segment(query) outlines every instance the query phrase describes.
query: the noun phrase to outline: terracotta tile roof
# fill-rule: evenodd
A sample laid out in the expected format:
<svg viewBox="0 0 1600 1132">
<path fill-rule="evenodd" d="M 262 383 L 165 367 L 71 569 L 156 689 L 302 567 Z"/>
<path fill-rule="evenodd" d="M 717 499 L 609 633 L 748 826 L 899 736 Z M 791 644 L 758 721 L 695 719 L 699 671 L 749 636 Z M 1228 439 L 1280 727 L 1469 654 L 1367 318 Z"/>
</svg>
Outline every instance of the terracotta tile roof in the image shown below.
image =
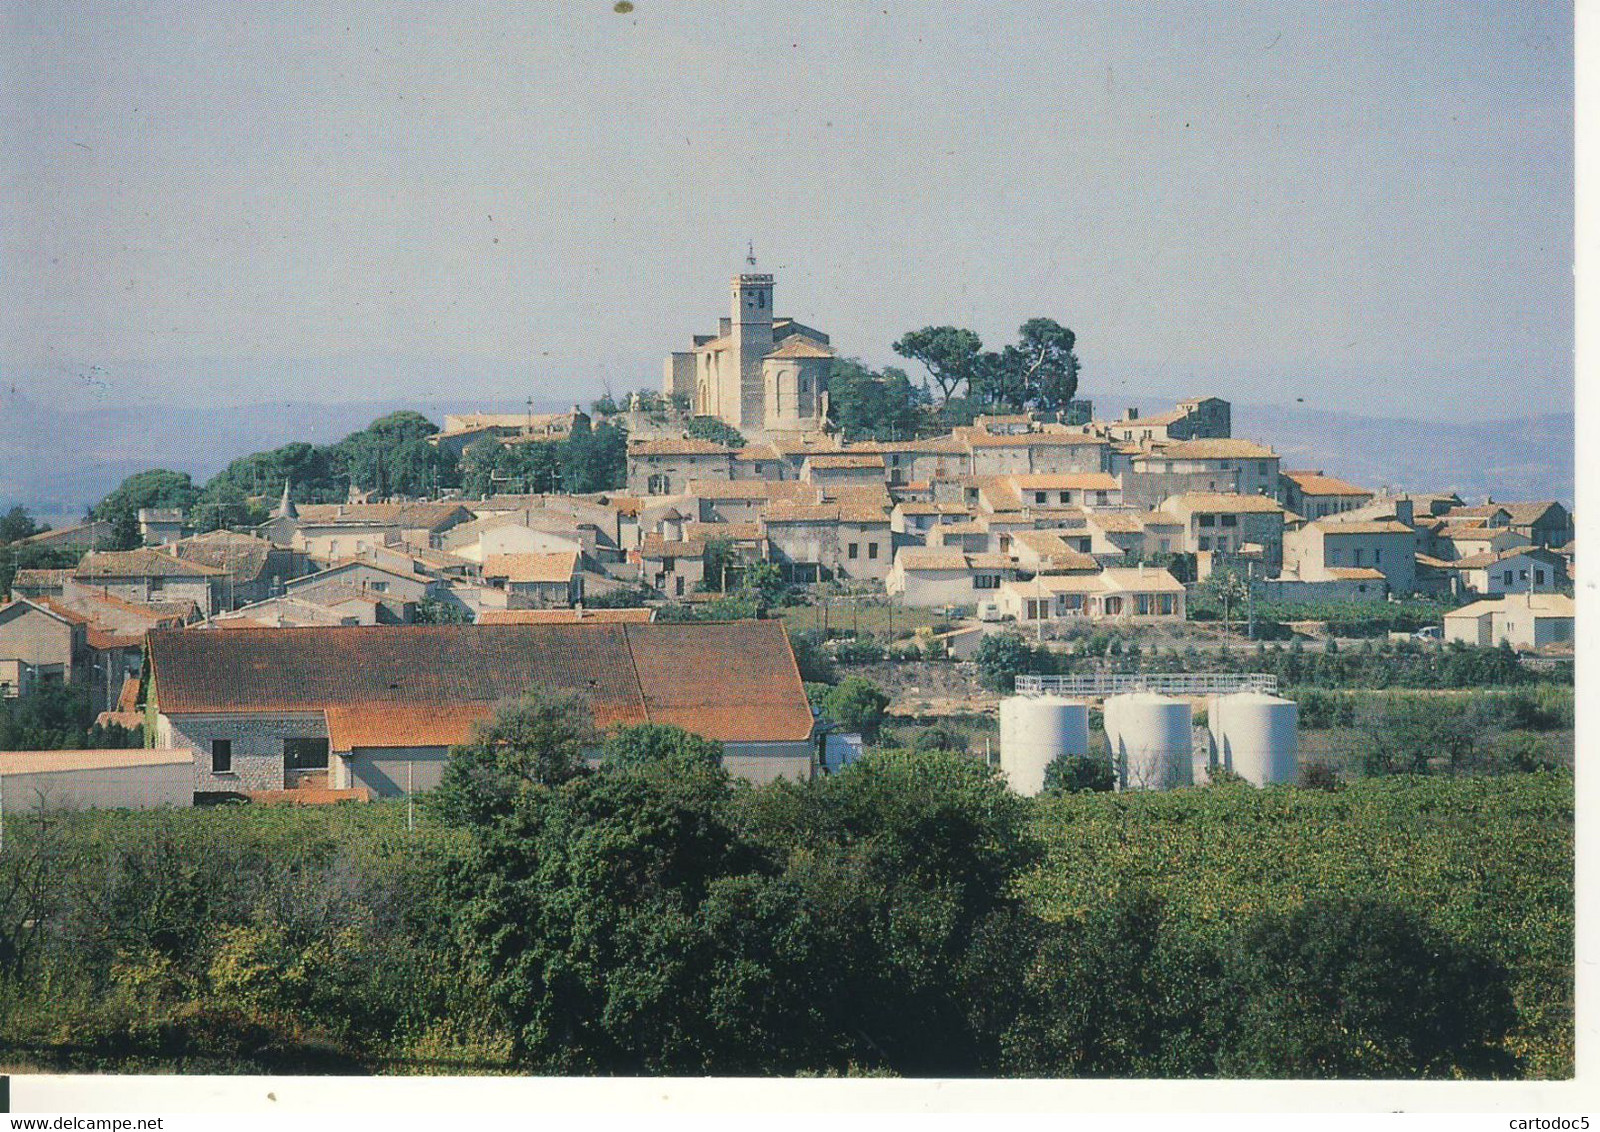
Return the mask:
<svg viewBox="0 0 1600 1132">
<path fill-rule="evenodd" d="M 1041 569 L 1049 571 L 1071 571 L 1098 570 L 1099 566 L 1094 558 L 1071 547 L 1056 532 L 1037 530 L 1022 530 L 1011 534 L 1013 544 L 1025 547 L 1040 559 Z"/>
<path fill-rule="evenodd" d="M 699 438 L 686 437 L 639 441 L 628 444 L 628 456 L 731 456 L 736 449 Z"/>
<path fill-rule="evenodd" d="M 482 610 L 476 618 L 479 625 L 534 625 L 588 623 L 651 623 L 654 619 L 656 610 L 646 607 L 631 608 L 612 608 L 497 610 Z"/>
<path fill-rule="evenodd" d="M 216 568 L 238 580 L 254 581 L 262 575 L 274 547 L 270 542 L 253 536 L 225 531 L 216 531 L 179 541 L 173 548 L 180 559 Z"/>
<path fill-rule="evenodd" d="M 642 539 L 639 553 L 641 558 L 696 558 L 704 554 L 704 543 L 696 540 L 670 540 L 659 534 L 648 534 Z"/>
<path fill-rule="evenodd" d="M 772 444 L 748 444 L 739 450 L 734 458 L 738 461 L 777 461 L 783 459 L 782 453 Z"/>
<path fill-rule="evenodd" d="M 1340 521 L 1336 515 L 1313 521 L 1310 525 L 1322 531 L 1327 536 L 1344 535 L 1415 534 L 1410 527 L 1396 521 Z"/>
<path fill-rule="evenodd" d="M 1527 525 L 1537 521 L 1549 512 L 1558 508 L 1564 509 L 1561 504 L 1555 501 L 1535 501 L 1537 502 L 1507 503 L 1498 505 L 1508 512 L 1514 525 Z"/>
<path fill-rule="evenodd" d="M 808 466 L 814 469 L 883 469 L 885 465 L 881 454 L 851 452 L 849 453 L 822 453 L 806 455 L 805 461 Z"/>
<path fill-rule="evenodd" d="M 862 508 L 873 508 L 886 512 L 894 505 L 885 483 L 880 482 L 864 483 L 840 483 L 816 485 L 820 488 L 822 501 Z"/>
<path fill-rule="evenodd" d="M 331 580 L 334 575 L 347 572 L 356 567 L 360 567 L 405 580 L 426 584 L 433 580 L 413 571 L 382 564 L 366 557 L 347 557 L 337 560 L 321 571 L 285 581 L 284 588 L 290 592 L 317 587 Z"/>
<path fill-rule="evenodd" d="M 410 529 L 440 530 L 471 518 L 471 512 L 461 504 L 450 502 L 417 501 L 413 502 L 353 504 L 297 504 L 300 526 L 350 525 L 355 526 L 381 525 Z"/>
<path fill-rule="evenodd" d="M 931 547 L 903 547 L 896 553 L 895 566 L 902 570 L 918 570 L 922 571 L 939 570 L 961 571 L 968 568 L 966 555 L 957 548 Z"/>
<path fill-rule="evenodd" d="M 21 568 L 14 573 L 13 589 L 60 589 L 73 572 L 72 568 L 51 569 Z"/>
<path fill-rule="evenodd" d="M 1087 522 L 1106 532 L 1123 533 L 1141 533 L 1145 526 L 1137 516 L 1128 513 L 1091 511 L 1087 516 Z"/>
<path fill-rule="evenodd" d="M 336 752 L 350 752 L 358 748 L 448 747 L 469 742 L 475 728 L 493 715 L 493 704 L 486 702 L 450 702 L 440 703 L 389 702 L 330 706 L 324 710 L 330 749 Z"/>
<path fill-rule="evenodd" d="M 702 542 L 723 539 L 738 542 L 747 542 L 760 541 L 764 537 L 760 521 L 732 522 L 708 522 L 690 521 L 683 524 L 685 539 Z"/>
<path fill-rule="evenodd" d="M 1498 514 L 1504 513 L 1509 518 L 1511 513 L 1503 506 L 1496 504 L 1483 504 L 1479 505 L 1464 505 L 1452 507 L 1447 510 L 1444 517 L 1448 521 L 1474 521 L 1491 519 Z"/>
<path fill-rule="evenodd" d="M 775 481 L 747 479 L 743 480 L 690 480 L 683 494 L 697 499 L 753 501 L 782 499 L 792 502 L 821 502 L 820 488 L 814 485 L 795 480 Z"/>
<path fill-rule="evenodd" d="M 487 555 L 483 564 L 483 577 L 487 579 L 504 577 L 510 583 L 567 583 L 577 571 L 579 556 L 576 552 L 563 552 L 498 554 Z"/>
<path fill-rule="evenodd" d="M 1021 448 L 1087 446 L 1105 446 L 1105 439 L 1078 432 L 1031 432 L 1012 435 L 996 435 L 972 431 L 960 435 L 961 443 L 974 448 L 998 447 Z"/>
<path fill-rule="evenodd" d="M 491 702 L 513 698 L 536 686 L 588 695 L 599 726 L 648 722 L 672 723 L 717 741 L 802 741 L 811 735 L 812 717 L 783 625 L 777 621 L 630 624 L 369 626 L 237 630 L 225 633 L 156 629 L 148 639 L 159 709 L 166 714 L 299 711 L 400 702 L 427 704 Z"/>
<path fill-rule="evenodd" d="M 1330 567 L 1327 572 L 1333 577 L 1342 580 L 1380 580 L 1386 578 L 1382 571 L 1368 567 Z"/>
<path fill-rule="evenodd" d="M 887 524 L 889 520 L 884 508 L 875 506 L 844 503 L 800 504 L 777 502 L 769 507 L 764 518 L 765 524 L 818 523 L 849 523 L 861 525 Z"/>
<path fill-rule="evenodd" d="M 1186 588 L 1169 571 L 1161 569 L 1144 569 L 1136 567 L 1106 568 L 1100 576 L 1109 588 L 1133 592 L 1161 592 L 1182 593 Z"/>
<path fill-rule="evenodd" d="M 807 358 L 830 359 L 835 355 L 829 347 L 812 342 L 800 334 L 792 334 L 784 339 L 778 347 L 765 356 L 771 358 Z"/>
<path fill-rule="evenodd" d="M 1109 474 L 1097 472 L 1078 473 L 1047 473 L 1006 476 L 1017 487 L 1025 491 L 1048 490 L 1100 490 L 1109 491 L 1120 490 L 1120 482 Z"/>
<path fill-rule="evenodd" d="M 1283 509 L 1277 502 L 1265 496 L 1222 493 L 1185 493 L 1171 497 L 1161 505 L 1162 509 L 1170 512 L 1180 508 L 1190 512 L 1243 513 L 1281 513 Z"/>
<path fill-rule="evenodd" d="M 1162 446 L 1155 455 L 1163 458 L 1184 459 L 1265 459 L 1276 458 L 1277 454 L 1272 449 L 1242 438 L 1213 438 L 1182 441 Z"/>
<path fill-rule="evenodd" d="M 1283 471 L 1281 476 L 1292 481 L 1301 493 L 1310 496 L 1360 496 L 1370 498 L 1374 495 L 1372 491 L 1333 477 L 1314 471 Z"/>
<path fill-rule="evenodd" d="M 94 551 L 86 554 L 72 576 L 80 580 L 110 578 L 149 577 L 182 577 L 195 578 L 224 576 L 224 571 L 204 564 L 186 561 L 165 552 L 149 548 L 127 551 Z"/>
<path fill-rule="evenodd" d="M 909 501 L 897 504 L 895 509 L 904 515 L 954 515 L 969 516 L 969 511 L 965 504 L 945 502 L 925 502 Z"/>
</svg>

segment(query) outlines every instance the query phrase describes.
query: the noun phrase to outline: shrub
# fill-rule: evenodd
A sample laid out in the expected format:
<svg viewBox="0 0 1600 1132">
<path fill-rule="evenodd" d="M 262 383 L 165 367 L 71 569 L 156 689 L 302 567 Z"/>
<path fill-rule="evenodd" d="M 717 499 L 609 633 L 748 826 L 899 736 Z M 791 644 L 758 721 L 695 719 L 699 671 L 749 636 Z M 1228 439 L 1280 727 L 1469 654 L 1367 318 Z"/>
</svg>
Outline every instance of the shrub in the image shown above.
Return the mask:
<svg viewBox="0 0 1600 1132">
<path fill-rule="evenodd" d="M 1259 916 L 1232 953 L 1229 976 L 1240 1011 L 1223 1044 L 1218 1068 L 1226 1075 L 1321 1078 L 1499 1077 L 1515 1071 L 1516 1060 L 1499 1046 L 1516 1018 L 1506 967 L 1431 927 L 1411 913 L 1380 899 L 1336 897 L 1309 900 L 1295 912 Z"/>
<path fill-rule="evenodd" d="M 1339 790 L 1343 785 L 1336 769 L 1325 762 L 1312 762 L 1302 765 L 1300 776 L 1300 786 L 1307 789 L 1331 792 Z"/>
<path fill-rule="evenodd" d="M 1091 792 L 1109 792 L 1115 788 L 1115 776 L 1109 760 L 1089 755 L 1062 755 L 1051 761 L 1045 769 L 1043 789 L 1044 793 L 1052 795 Z"/>
</svg>

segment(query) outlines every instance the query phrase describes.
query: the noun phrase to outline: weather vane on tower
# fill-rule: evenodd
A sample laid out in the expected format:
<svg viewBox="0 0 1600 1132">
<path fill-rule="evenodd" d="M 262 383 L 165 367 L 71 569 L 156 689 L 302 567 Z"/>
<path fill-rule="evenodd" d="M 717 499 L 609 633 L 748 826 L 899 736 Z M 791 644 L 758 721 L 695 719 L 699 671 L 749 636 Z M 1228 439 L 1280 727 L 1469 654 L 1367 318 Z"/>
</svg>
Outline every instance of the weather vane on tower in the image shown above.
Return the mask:
<svg viewBox="0 0 1600 1132">
<path fill-rule="evenodd" d="M 753 239 L 748 242 L 747 260 L 747 264 L 753 268 L 756 264 L 756 260 L 753 249 Z"/>
</svg>

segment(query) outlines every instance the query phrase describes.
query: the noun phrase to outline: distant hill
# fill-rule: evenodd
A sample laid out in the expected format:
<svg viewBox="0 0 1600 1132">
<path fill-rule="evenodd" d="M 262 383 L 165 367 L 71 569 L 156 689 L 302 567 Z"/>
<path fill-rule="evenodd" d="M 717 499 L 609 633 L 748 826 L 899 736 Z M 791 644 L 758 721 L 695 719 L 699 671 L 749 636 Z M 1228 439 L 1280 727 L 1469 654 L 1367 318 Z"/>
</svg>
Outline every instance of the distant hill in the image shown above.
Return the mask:
<svg viewBox="0 0 1600 1132">
<path fill-rule="evenodd" d="M 445 400 L 334 403 L 283 402 L 242 406 L 133 405 L 114 409 L 62 412 L 15 395 L 0 397 L 0 507 L 21 504 L 55 525 L 78 517 L 132 472 L 158 466 L 188 472 L 199 482 L 221 470 L 233 458 L 298 440 L 329 444 L 394 410 L 413 409 L 441 422 L 445 412 L 485 411 L 520 412 L 527 402 L 486 403 Z M 1234 405 L 1234 434 L 1270 443 L 1282 454 L 1285 468 L 1315 468 L 1369 487 L 1399 485 L 1416 490 L 1454 490 L 1470 499 L 1492 494 L 1497 499 L 1557 498 L 1572 503 L 1574 475 L 1574 419 L 1572 413 L 1470 424 L 1382 419 L 1280 406 Z M 534 403 L 534 411 L 559 411 L 570 406 L 568 399 Z"/>
<path fill-rule="evenodd" d="M 1284 469 L 1315 469 L 1372 488 L 1395 486 L 1422 491 L 1454 491 L 1470 502 L 1489 495 L 1499 500 L 1559 499 L 1571 507 L 1574 496 L 1575 417 L 1568 413 L 1483 422 L 1461 423 L 1366 417 L 1296 407 L 1239 405 L 1233 406 L 1233 434 L 1270 443 L 1281 455 Z"/>
<path fill-rule="evenodd" d="M 0 507 L 22 504 L 40 518 L 55 525 L 75 520 L 131 473 L 158 466 L 186 472 L 201 483 L 236 458 L 298 440 L 321 444 L 335 442 L 391 412 L 410 408 L 441 424 L 446 412 L 518 412 L 527 410 L 527 401 L 461 403 L 451 400 L 319 403 L 285 402 L 240 406 L 133 405 L 111 409 L 62 412 L 15 395 L 0 397 Z M 534 411 L 551 412 L 571 407 L 570 399 L 534 403 Z"/>
</svg>

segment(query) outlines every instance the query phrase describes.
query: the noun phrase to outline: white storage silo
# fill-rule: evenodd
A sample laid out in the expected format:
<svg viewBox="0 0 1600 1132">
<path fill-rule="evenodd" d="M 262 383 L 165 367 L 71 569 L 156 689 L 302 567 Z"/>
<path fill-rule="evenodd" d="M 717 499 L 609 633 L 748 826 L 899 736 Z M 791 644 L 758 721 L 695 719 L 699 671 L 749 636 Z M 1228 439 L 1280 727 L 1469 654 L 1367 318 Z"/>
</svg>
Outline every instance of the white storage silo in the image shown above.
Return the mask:
<svg viewBox="0 0 1600 1132">
<path fill-rule="evenodd" d="M 1084 703 L 1056 696 L 1042 695 L 1033 696 L 1019 695 L 1002 700 L 1000 707 L 1001 767 L 1012 789 L 1027 797 L 1042 792 L 1045 771 L 1052 760 L 1063 755 L 1088 754 L 1088 709 Z"/>
<path fill-rule="evenodd" d="M 1188 702 L 1151 693 L 1134 693 L 1108 698 L 1105 709 L 1105 722 L 1108 744 L 1120 789 L 1168 789 L 1193 783 L 1192 711 Z"/>
<path fill-rule="evenodd" d="M 1294 701 L 1257 692 L 1246 692 L 1212 698 L 1208 706 L 1211 764 L 1231 770 L 1256 786 L 1296 782 L 1298 778 L 1298 707 Z"/>
</svg>

